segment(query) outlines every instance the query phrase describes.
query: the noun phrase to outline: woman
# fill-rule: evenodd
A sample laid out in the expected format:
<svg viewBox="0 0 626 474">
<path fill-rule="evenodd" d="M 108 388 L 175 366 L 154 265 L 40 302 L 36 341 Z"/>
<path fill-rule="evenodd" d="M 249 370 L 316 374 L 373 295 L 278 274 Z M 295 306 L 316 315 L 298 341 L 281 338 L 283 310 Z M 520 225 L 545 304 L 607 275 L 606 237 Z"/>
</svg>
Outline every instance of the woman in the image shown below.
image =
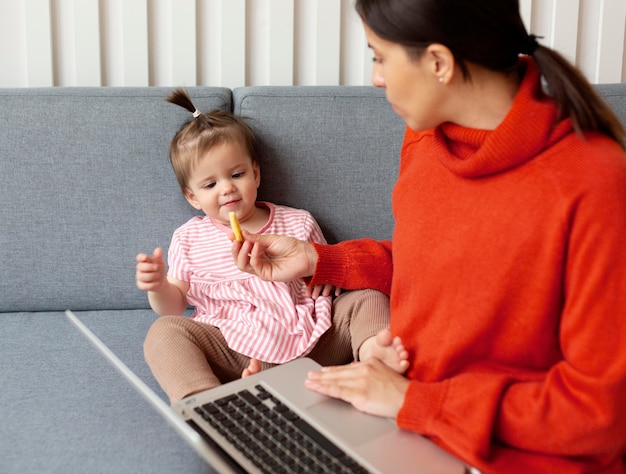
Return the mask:
<svg viewBox="0 0 626 474">
<path fill-rule="evenodd" d="M 407 124 L 398 179 L 393 193 L 394 243 L 359 240 L 330 245 L 309 244 L 286 238 L 245 236 L 245 243 L 232 245 L 238 267 L 267 279 L 281 280 L 310 276 L 310 284 L 331 284 L 344 288 L 374 288 L 391 294 L 391 332 L 380 335 L 389 345 L 400 339 L 409 353 L 410 368 L 402 375 L 373 360 L 309 374 L 306 386 L 321 393 L 346 400 L 364 412 L 395 418 L 399 427 L 426 435 L 483 473 L 534 473 L 625 472 L 626 434 L 626 352 L 622 348 L 626 335 L 626 168 L 624 127 L 578 71 L 524 29 L 517 0 L 356 0 L 374 58 L 373 84 L 386 89 L 387 99 Z"/>
</svg>

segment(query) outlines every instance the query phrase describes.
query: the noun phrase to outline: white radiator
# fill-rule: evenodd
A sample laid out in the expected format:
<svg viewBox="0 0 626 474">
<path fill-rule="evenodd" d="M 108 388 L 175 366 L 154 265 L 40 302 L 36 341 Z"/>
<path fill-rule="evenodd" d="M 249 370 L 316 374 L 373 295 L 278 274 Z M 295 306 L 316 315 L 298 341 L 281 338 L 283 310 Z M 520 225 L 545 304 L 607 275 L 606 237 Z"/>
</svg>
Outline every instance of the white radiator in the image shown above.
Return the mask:
<svg viewBox="0 0 626 474">
<path fill-rule="evenodd" d="M 352 7 L 353 0 L 0 0 L 0 87 L 53 86 L 186 86 L 201 85 L 234 87 L 248 85 L 353 85 L 370 84 L 371 55 L 366 46 L 360 22 Z M 542 42 L 555 48 L 579 66 L 592 83 L 626 82 L 626 0 L 520 0 L 523 17 L 531 32 L 543 36 Z"/>
</svg>

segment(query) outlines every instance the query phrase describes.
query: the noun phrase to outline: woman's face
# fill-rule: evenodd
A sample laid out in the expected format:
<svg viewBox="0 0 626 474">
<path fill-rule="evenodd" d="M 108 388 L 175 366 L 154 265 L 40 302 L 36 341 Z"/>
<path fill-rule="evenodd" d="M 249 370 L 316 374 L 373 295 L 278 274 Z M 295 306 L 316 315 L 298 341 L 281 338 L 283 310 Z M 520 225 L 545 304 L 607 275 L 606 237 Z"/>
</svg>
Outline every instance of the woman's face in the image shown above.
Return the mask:
<svg viewBox="0 0 626 474">
<path fill-rule="evenodd" d="M 379 37 L 364 24 L 365 33 L 368 41 L 368 46 L 374 51 L 372 81 L 374 86 L 384 88 L 386 92 L 386 96 L 394 111 L 414 130 L 425 130 L 435 127 L 444 121 L 441 112 L 441 104 L 445 87 L 440 82 L 435 58 L 427 52 L 418 59 L 413 59 L 409 57 L 406 50 L 402 45 L 385 40 Z"/>
</svg>

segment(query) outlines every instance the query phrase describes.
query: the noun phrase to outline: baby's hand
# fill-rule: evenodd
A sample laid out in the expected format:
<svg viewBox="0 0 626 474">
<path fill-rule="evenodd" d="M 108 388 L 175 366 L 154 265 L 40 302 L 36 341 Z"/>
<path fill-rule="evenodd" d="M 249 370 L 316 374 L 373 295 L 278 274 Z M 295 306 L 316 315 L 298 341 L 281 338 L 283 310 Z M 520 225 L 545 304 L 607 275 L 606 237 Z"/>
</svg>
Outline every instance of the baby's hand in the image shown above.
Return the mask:
<svg viewBox="0 0 626 474">
<path fill-rule="evenodd" d="M 330 295 L 339 296 L 341 293 L 341 288 L 336 287 L 332 285 L 323 285 L 319 284 L 312 287 L 307 287 L 307 295 L 315 300 L 320 296 L 332 296 Z"/>
<path fill-rule="evenodd" d="M 167 280 L 165 262 L 163 256 L 163 252 L 161 248 L 156 248 L 152 256 L 142 253 L 137 255 L 136 259 L 137 263 L 136 268 L 136 282 L 137 286 L 140 290 L 158 292 Z"/>
</svg>

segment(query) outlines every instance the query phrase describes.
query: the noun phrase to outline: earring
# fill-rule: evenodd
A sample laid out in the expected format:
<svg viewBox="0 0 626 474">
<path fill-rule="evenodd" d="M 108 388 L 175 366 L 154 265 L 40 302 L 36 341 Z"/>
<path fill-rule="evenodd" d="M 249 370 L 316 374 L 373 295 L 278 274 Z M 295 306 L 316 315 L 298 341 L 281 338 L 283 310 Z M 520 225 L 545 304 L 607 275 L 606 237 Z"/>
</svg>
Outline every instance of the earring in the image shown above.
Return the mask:
<svg viewBox="0 0 626 474">
<path fill-rule="evenodd" d="M 443 76 L 439 76 L 438 78 L 438 82 L 441 83 L 445 82 L 444 81 L 444 77 Z"/>
</svg>

